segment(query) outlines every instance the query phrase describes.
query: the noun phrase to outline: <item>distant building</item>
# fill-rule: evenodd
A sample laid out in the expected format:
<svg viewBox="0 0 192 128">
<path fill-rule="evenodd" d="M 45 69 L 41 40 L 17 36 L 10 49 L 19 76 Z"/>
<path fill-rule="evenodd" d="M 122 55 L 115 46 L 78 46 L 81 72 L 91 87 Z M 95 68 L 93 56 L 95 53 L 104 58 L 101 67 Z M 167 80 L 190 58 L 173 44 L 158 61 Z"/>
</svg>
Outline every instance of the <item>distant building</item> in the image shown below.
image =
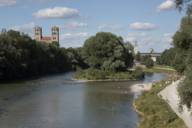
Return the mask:
<svg viewBox="0 0 192 128">
<path fill-rule="evenodd" d="M 42 28 L 38 26 L 37 25 L 34 29 L 35 40 L 41 42 L 50 43 L 54 42 L 58 42 L 59 44 L 59 27 L 55 26 L 52 27 L 51 32 L 52 30 L 52 35 L 50 36 L 43 36 Z"/>
</svg>

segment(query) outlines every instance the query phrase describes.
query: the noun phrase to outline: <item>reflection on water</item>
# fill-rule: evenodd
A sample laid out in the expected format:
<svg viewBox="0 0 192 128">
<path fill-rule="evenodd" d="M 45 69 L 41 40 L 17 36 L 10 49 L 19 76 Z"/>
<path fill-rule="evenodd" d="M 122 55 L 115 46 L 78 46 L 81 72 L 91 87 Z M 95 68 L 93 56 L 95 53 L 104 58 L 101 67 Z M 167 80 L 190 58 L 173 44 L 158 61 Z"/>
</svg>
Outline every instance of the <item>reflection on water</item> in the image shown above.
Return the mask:
<svg viewBox="0 0 192 128">
<path fill-rule="evenodd" d="M 36 80 L 29 81 L 21 83 L 9 84 L 11 85 L 5 84 L 0 85 L 0 111 L 3 111 L 3 113 L 0 112 L 0 128 L 136 128 L 138 121 L 138 115 L 133 111 L 132 104 L 134 95 L 130 91 L 130 86 L 137 82 L 97 82 L 81 83 L 75 82 L 70 80 L 71 74 L 62 75 L 43 78 Z M 166 76 L 163 74 L 153 74 L 146 76 L 144 81 L 140 82 L 149 82 L 163 79 Z"/>
</svg>

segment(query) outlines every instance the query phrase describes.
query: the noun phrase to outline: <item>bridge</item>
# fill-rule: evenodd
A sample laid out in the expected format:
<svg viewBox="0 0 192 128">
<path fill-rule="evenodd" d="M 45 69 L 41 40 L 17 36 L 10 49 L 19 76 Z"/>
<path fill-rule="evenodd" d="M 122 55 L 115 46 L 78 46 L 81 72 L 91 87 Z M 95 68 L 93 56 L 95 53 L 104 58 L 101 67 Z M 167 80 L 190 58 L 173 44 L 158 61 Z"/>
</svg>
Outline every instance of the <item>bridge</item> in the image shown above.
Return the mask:
<svg viewBox="0 0 192 128">
<path fill-rule="evenodd" d="M 162 53 L 140 53 L 141 56 L 151 56 L 151 59 L 155 62 L 156 62 L 158 57 L 160 57 Z"/>
</svg>

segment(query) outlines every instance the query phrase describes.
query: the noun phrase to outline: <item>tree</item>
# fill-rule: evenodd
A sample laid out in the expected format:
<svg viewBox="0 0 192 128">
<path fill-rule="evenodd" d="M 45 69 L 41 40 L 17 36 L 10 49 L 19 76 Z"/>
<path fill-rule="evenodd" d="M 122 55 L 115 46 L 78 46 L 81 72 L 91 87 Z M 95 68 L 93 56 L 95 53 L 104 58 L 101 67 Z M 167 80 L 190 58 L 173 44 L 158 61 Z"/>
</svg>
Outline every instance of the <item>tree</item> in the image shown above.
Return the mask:
<svg viewBox="0 0 192 128">
<path fill-rule="evenodd" d="M 142 57 L 141 62 L 145 65 L 146 65 L 147 68 L 151 68 L 155 65 L 154 64 L 153 60 L 152 60 L 150 55 L 147 55 Z"/>
<path fill-rule="evenodd" d="M 192 8 L 192 0 L 175 0 L 178 9 L 179 8 L 181 11 L 183 8 L 187 8 L 186 14 L 188 15 L 182 19 L 180 30 L 178 31 L 177 32 L 174 37 L 174 46 L 179 49 L 180 49 L 181 52 L 178 53 L 176 57 L 177 57 L 177 61 L 175 61 L 175 64 L 180 67 L 177 69 L 184 71 L 185 69 L 185 77 L 183 82 L 179 85 L 178 89 L 181 101 L 180 99 L 180 101 L 181 105 L 185 105 L 189 108 L 191 108 L 192 102 L 192 71 L 191 73 L 192 67 L 192 34 L 191 36 L 192 30 Z M 177 64 L 179 61 L 180 65 Z M 185 59 L 186 58 L 188 59 Z"/>
<path fill-rule="evenodd" d="M 186 7 L 187 9 L 186 8 L 187 11 L 186 12 L 189 16 L 191 14 L 192 10 L 191 6 L 192 8 L 192 0 L 175 0 L 176 6 L 181 12 L 181 10 L 185 10 Z"/>
<path fill-rule="evenodd" d="M 68 48 L 67 51 L 67 55 L 70 60 L 71 66 L 72 64 L 72 69 L 76 69 L 75 70 L 79 68 L 83 69 L 88 68 L 88 65 L 86 64 L 84 59 L 82 55 L 82 48 Z"/>
<path fill-rule="evenodd" d="M 141 56 L 140 52 L 138 52 L 135 57 L 135 58 L 137 61 L 141 61 Z"/>
<path fill-rule="evenodd" d="M 155 65 L 154 64 L 153 60 L 149 57 L 145 60 L 145 64 L 147 68 L 151 68 Z"/>
<path fill-rule="evenodd" d="M 180 101 L 181 105 L 185 105 L 189 108 L 191 108 L 192 102 L 192 71 L 191 73 L 192 67 L 192 49 L 190 49 L 189 54 L 187 58 L 187 62 L 188 66 L 185 73 L 185 78 L 183 82 L 179 87 L 178 89 L 181 101 L 181 103 Z"/>
<path fill-rule="evenodd" d="M 175 47 L 177 48 L 181 48 L 182 49 L 187 50 L 191 47 L 192 43 L 192 33 L 191 35 L 192 31 L 192 18 L 191 16 L 189 17 L 184 17 L 181 22 L 180 28 L 175 34 L 173 38 L 173 42 Z"/>
<path fill-rule="evenodd" d="M 91 68 L 110 70 L 114 71 L 125 70 L 133 65 L 133 56 L 129 49 L 125 47 L 123 41 L 121 37 L 117 37 L 117 36 L 111 33 L 104 32 L 100 32 L 86 40 L 84 45 L 83 48 L 83 55 L 85 59 L 85 60 Z"/>
<path fill-rule="evenodd" d="M 1 33 L 0 36 L 0 80 L 7 80 L 20 79 L 34 76 L 46 74 L 51 73 L 55 73 L 69 71 L 67 70 L 71 69 L 70 64 L 71 66 L 68 56 L 67 58 L 66 50 L 61 48 L 53 43 L 54 44 L 48 44 L 40 42 L 35 42 L 37 41 L 33 40 L 28 36 L 24 34 L 22 34 L 16 31 L 10 30 L 11 31 Z"/>
</svg>

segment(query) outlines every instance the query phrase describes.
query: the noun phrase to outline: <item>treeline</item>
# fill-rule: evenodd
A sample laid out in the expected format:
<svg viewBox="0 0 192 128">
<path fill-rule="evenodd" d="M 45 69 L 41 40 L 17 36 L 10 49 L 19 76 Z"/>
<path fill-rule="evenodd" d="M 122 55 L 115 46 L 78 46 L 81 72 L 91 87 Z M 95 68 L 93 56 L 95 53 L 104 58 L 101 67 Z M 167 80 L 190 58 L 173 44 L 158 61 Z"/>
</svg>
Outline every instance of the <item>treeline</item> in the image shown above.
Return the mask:
<svg viewBox="0 0 192 128">
<path fill-rule="evenodd" d="M 55 42 L 51 44 L 42 43 L 31 39 L 30 37 L 26 35 L 16 31 L 10 30 L 11 31 L 1 33 L 0 36 L 0 80 L 15 80 L 20 79 L 37 76 L 53 73 L 59 73 L 68 71 L 75 68 L 77 65 L 83 67 L 87 66 L 81 61 L 81 58 L 77 52 L 79 51 L 75 49 L 70 49 L 60 48 L 57 42 Z"/>
<path fill-rule="evenodd" d="M 133 66 L 133 60 L 134 60 L 132 52 L 131 53 L 132 45 L 129 43 L 125 44 L 122 38 L 115 35 L 111 33 L 104 32 L 100 32 L 86 40 L 84 45 L 83 48 L 82 55 L 85 60 L 85 61 L 89 66 L 91 68 L 97 69 L 101 69 L 107 71 L 115 71 L 113 72 L 125 71 L 129 68 Z"/>
<path fill-rule="evenodd" d="M 70 48 L 66 49 L 64 48 L 60 48 L 58 43 L 56 42 L 50 44 L 39 42 L 32 40 L 29 36 L 16 31 L 11 30 L 7 32 L 2 32 L 0 35 L 0 80 L 14 80 L 26 78 L 48 74 L 56 73 L 60 73 L 73 70 L 86 69 L 93 69 L 105 71 L 109 72 L 116 72 L 127 71 L 128 68 L 132 67 L 133 63 L 133 54 L 132 56 L 133 47 L 130 43 L 124 44 L 123 39 L 111 33 L 101 32 L 96 34 L 96 36 L 93 36 L 86 40 L 84 46 L 80 48 Z"/>
<path fill-rule="evenodd" d="M 187 105 L 188 108 L 191 108 L 192 102 L 192 59 L 192 16 L 190 15 L 188 15 L 184 17 L 181 22 L 180 28 L 175 34 L 173 37 L 173 45 L 174 47 L 170 49 L 164 51 L 162 55 L 158 60 L 159 65 L 160 64 L 172 66 L 181 74 L 183 74 L 185 75 L 185 79 L 178 89 L 181 99 L 181 104 L 183 105 Z"/>
</svg>

